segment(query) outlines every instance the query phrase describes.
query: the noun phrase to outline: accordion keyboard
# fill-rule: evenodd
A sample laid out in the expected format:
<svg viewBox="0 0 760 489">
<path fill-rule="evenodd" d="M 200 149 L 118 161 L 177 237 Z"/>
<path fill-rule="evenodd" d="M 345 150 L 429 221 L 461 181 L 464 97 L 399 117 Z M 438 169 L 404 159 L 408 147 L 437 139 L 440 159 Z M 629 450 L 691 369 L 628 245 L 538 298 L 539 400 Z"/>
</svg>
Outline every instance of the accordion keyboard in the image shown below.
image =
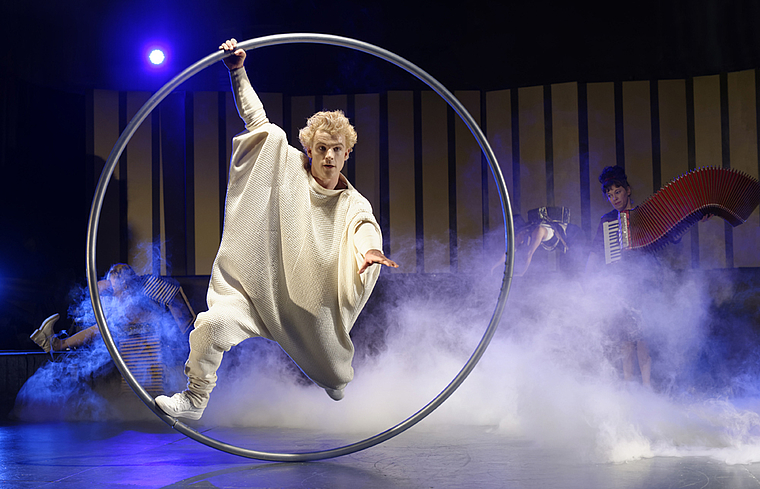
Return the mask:
<svg viewBox="0 0 760 489">
<path fill-rule="evenodd" d="M 608 264 L 620 260 L 621 256 L 621 249 L 619 233 L 619 222 L 616 220 L 603 223 L 604 252 L 605 256 L 605 263 Z"/>
</svg>

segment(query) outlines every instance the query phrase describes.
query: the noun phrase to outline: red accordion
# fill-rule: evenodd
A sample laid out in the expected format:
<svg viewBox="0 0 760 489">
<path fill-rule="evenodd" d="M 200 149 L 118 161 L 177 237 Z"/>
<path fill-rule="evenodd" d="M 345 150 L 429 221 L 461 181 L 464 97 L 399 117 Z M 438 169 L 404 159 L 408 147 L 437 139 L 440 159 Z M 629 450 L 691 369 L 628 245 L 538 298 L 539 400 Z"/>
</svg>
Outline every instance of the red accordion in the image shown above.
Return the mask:
<svg viewBox="0 0 760 489">
<path fill-rule="evenodd" d="M 620 213 L 620 249 L 645 249 L 656 248 L 665 244 L 675 237 L 679 236 L 689 227 L 708 215 L 720 216 L 735 226 L 744 223 L 760 203 L 760 181 L 740 171 L 733 169 L 707 167 L 694 170 L 675 179 L 646 200 L 638 207 Z"/>
</svg>

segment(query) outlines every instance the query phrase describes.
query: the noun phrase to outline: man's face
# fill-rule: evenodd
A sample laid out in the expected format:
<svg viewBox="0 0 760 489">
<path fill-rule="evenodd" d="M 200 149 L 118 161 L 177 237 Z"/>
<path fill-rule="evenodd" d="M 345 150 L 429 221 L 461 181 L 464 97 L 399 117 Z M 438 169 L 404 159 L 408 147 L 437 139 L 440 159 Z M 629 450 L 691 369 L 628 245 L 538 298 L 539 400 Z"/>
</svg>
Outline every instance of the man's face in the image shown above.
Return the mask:
<svg viewBox="0 0 760 489">
<path fill-rule="evenodd" d="M 329 189 L 334 189 L 338 182 L 340 173 L 350 152 L 346 147 L 343 135 L 332 135 L 322 130 L 318 130 L 313 139 L 311 147 L 308 148 L 307 154 L 311 160 L 311 174 L 320 185 Z"/>
<path fill-rule="evenodd" d="M 629 208 L 631 190 L 630 186 L 626 188 L 615 185 L 612 185 L 607 192 L 607 198 L 616 210 L 621 211 Z"/>
</svg>

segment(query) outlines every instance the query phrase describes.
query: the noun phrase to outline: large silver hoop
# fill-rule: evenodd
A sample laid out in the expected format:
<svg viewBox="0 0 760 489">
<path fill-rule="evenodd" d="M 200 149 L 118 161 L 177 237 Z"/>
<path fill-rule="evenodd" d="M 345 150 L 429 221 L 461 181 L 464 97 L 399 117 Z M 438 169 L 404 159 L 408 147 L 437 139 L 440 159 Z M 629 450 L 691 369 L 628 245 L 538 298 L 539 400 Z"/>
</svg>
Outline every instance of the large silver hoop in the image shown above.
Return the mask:
<svg viewBox="0 0 760 489">
<path fill-rule="evenodd" d="M 126 381 L 138 396 L 159 418 L 181 433 L 210 447 L 240 456 L 260 460 L 298 462 L 332 458 L 360 451 L 388 440 L 414 426 L 438 407 L 459 387 L 481 358 L 496 331 L 503 312 L 512 282 L 515 249 L 513 216 L 507 189 L 495 155 L 481 129 L 459 100 L 434 78 L 404 58 L 376 46 L 349 38 L 324 34 L 294 33 L 266 36 L 239 43 L 238 47 L 245 50 L 284 44 L 307 43 L 339 46 L 370 54 L 400 67 L 423 82 L 445 100 L 469 128 L 487 159 L 500 195 L 505 228 L 506 262 L 502 283 L 493 315 L 485 332 L 471 356 L 447 387 L 421 409 L 407 419 L 383 432 L 352 444 L 326 450 L 298 453 L 276 453 L 256 451 L 225 443 L 202 434 L 162 412 L 156 405 L 153 399 L 136 380 L 129 370 L 115 345 L 104 315 L 97 284 L 96 249 L 98 226 L 106 189 L 121 154 L 140 125 L 162 100 L 182 83 L 200 71 L 230 55 L 223 51 L 216 52 L 193 64 L 163 86 L 137 112 L 118 139 L 106 162 L 95 192 L 88 223 L 86 259 L 88 284 L 96 320 L 107 348 L 114 362 Z"/>
</svg>

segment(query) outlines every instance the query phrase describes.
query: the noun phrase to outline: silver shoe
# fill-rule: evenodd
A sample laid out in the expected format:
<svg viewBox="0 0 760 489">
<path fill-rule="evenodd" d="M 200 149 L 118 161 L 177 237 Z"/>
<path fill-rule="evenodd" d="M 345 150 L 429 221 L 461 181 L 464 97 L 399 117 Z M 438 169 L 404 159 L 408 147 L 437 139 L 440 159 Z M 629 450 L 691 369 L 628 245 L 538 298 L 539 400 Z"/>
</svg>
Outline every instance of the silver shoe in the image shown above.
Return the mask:
<svg viewBox="0 0 760 489">
<path fill-rule="evenodd" d="M 41 326 L 33 332 L 30 338 L 47 353 L 50 353 L 51 349 L 51 339 L 54 333 L 54 326 L 60 317 L 61 316 L 57 313 L 44 320 Z"/>
<path fill-rule="evenodd" d="M 205 408 L 199 408 L 194 405 L 184 392 L 179 392 L 170 397 L 162 395 L 155 398 L 155 401 L 159 408 L 167 414 L 175 418 L 184 418 L 194 420 L 200 419 Z"/>
</svg>

